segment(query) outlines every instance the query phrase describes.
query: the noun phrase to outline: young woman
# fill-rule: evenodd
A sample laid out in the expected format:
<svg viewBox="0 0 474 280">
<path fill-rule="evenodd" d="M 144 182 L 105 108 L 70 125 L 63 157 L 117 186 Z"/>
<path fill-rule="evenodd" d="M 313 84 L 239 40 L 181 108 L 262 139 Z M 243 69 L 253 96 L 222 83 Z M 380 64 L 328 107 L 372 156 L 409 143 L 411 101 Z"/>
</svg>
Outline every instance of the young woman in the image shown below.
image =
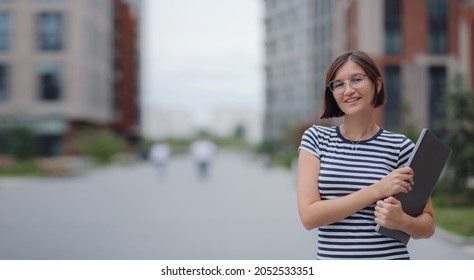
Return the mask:
<svg viewBox="0 0 474 280">
<path fill-rule="evenodd" d="M 374 116 L 375 109 L 385 103 L 385 92 L 382 77 L 377 66 L 368 55 L 360 51 L 351 51 L 342 54 L 334 60 L 327 70 L 322 119 L 344 116 L 342 125 L 333 127 L 313 126 L 307 129 L 303 135 L 299 149 L 298 174 L 298 207 L 301 220 L 307 230 L 318 228 L 318 259 L 410 259 L 406 245 L 399 241 L 382 235 L 374 230 L 377 224 L 385 227 L 404 231 L 416 239 L 430 237 L 434 232 L 434 222 L 432 204 L 428 202 L 422 214 L 417 217 L 412 217 L 403 212 L 400 202 L 392 196 L 398 193 L 410 191 L 416 177 L 410 167 L 404 167 L 414 146 L 413 142 L 403 135 L 391 132 L 377 126 Z"/>
</svg>

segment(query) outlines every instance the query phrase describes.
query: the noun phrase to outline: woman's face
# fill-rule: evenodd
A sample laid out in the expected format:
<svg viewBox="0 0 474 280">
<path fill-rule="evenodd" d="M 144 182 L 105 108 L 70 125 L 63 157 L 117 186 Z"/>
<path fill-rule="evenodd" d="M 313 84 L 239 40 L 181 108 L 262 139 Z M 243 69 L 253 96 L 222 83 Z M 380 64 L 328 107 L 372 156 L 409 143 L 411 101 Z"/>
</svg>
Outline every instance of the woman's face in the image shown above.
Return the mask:
<svg viewBox="0 0 474 280">
<path fill-rule="evenodd" d="M 358 114 L 372 114 L 374 110 L 374 106 L 372 104 L 375 92 L 375 85 L 358 64 L 350 60 L 349 60 L 341 66 L 336 72 L 333 80 L 331 83 L 331 87 L 333 95 L 340 109 L 348 116 Z M 377 93 L 380 90 L 381 84 L 380 78 L 377 82 L 378 87 Z"/>
</svg>

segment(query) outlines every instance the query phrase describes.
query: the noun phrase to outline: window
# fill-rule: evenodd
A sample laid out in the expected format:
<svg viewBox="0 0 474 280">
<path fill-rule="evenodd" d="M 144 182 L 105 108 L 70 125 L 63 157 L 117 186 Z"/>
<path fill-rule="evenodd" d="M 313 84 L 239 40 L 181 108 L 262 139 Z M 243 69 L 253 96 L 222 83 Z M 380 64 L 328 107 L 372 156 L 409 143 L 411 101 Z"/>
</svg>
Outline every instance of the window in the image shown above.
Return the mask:
<svg viewBox="0 0 474 280">
<path fill-rule="evenodd" d="M 12 14 L 7 11 L 0 11 L 0 52 L 4 52 L 9 50 L 11 46 L 12 21 L 12 16 L 10 15 Z"/>
<path fill-rule="evenodd" d="M 440 122 L 445 119 L 446 113 L 446 101 L 445 103 L 447 84 L 447 72 L 445 67 L 429 67 L 429 115 L 430 127 L 438 136 L 442 136 L 444 133 L 444 125 Z"/>
<path fill-rule="evenodd" d="M 400 126 L 400 122 L 401 114 L 400 116 L 401 102 L 401 87 L 400 89 L 401 81 L 401 72 L 399 66 L 386 66 L 384 69 L 384 77 L 385 88 L 387 96 L 387 101 L 384 110 L 384 126 L 391 129 L 397 128 Z"/>
<path fill-rule="evenodd" d="M 447 0 L 429 0 L 428 3 L 429 36 L 428 41 L 428 49 L 429 53 L 434 54 L 443 54 L 447 53 L 447 39 Z"/>
<path fill-rule="evenodd" d="M 38 67 L 38 84 L 39 96 L 40 100 L 49 101 L 53 101 L 60 100 L 63 94 L 63 88 L 61 72 L 63 71 L 61 65 L 57 64 L 45 64 Z"/>
<path fill-rule="evenodd" d="M 0 64 L 0 102 L 2 102 L 8 100 L 8 93 L 9 89 L 8 85 L 9 81 L 9 75 L 8 66 L 4 64 Z"/>
<path fill-rule="evenodd" d="M 400 0 L 385 0 L 384 18 L 385 38 L 385 53 L 388 55 L 394 55 L 402 53 L 402 44 L 401 13 L 402 9 Z"/>
<path fill-rule="evenodd" d="M 42 134 L 37 136 L 37 145 L 39 153 L 42 156 L 49 157 L 53 156 L 57 156 L 61 154 L 62 147 L 61 143 L 62 143 L 61 139 L 62 140 L 61 136 L 57 135 L 46 134 Z"/>
<path fill-rule="evenodd" d="M 64 47 L 64 19 L 63 14 L 55 12 L 48 12 L 39 14 L 37 18 L 38 38 L 38 49 L 42 51 L 61 51 Z"/>
</svg>

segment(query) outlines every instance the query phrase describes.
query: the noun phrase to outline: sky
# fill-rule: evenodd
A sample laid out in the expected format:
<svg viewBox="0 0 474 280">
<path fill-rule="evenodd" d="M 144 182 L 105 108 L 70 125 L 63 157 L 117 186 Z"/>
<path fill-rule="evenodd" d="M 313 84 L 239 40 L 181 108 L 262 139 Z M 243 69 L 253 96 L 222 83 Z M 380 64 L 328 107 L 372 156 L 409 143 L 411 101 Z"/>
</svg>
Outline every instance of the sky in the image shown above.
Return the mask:
<svg viewBox="0 0 474 280">
<path fill-rule="evenodd" d="M 143 101 L 145 106 L 158 106 L 166 108 L 174 107 L 187 108 L 192 111 L 199 122 L 206 122 L 208 110 L 216 106 L 238 106 L 263 107 L 263 88 L 261 78 L 263 74 L 262 56 L 263 42 L 262 38 L 263 22 L 261 0 L 144 0 L 143 6 L 142 53 L 142 77 Z"/>
</svg>

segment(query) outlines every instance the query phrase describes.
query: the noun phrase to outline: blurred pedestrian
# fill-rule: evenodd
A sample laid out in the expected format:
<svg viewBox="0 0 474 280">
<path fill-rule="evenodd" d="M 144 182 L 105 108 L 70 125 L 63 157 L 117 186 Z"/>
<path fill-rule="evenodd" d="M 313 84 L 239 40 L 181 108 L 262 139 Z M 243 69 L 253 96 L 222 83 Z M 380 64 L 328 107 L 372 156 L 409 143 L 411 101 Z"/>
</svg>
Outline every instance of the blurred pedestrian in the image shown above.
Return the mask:
<svg viewBox="0 0 474 280">
<path fill-rule="evenodd" d="M 164 172 L 166 165 L 171 154 L 171 150 L 168 145 L 164 142 L 157 142 L 150 148 L 149 158 L 152 163 L 160 172 Z"/>
<path fill-rule="evenodd" d="M 321 118 L 343 117 L 342 125 L 329 127 L 314 125 L 304 132 L 299 149 L 298 176 L 298 207 L 302 222 L 307 230 L 318 228 L 317 259 L 409 259 L 410 255 L 405 244 L 398 240 L 379 234 L 375 229 L 377 224 L 384 227 L 403 231 L 416 239 L 430 237 L 434 232 L 434 216 L 431 201 L 427 203 L 422 214 L 416 217 L 410 216 L 403 211 L 401 204 L 393 195 L 411 191 L 414 177 L 413 170 L 405 166 L 414 147 L 414 143 L 404 135 L 391 132 L 379 127 L 375 121 L 376 108 L 383 105 L 386 97 L 381 73 L 372 59 L 362 51 L 351 51 L 342 54 L 335 59 L 329 67 L 326 76 L 323 111 Z"/>
<path fill-rule="evenodd" d="M 204 138 L 199 138 L 190 145 L 190 150 L 196 162 L 196 163 L 200 177 L 207 177 L 209 174 L 209 166 L 217 150 L 216 146 L 213 142 L 208 139 Z"/>
</svg>

